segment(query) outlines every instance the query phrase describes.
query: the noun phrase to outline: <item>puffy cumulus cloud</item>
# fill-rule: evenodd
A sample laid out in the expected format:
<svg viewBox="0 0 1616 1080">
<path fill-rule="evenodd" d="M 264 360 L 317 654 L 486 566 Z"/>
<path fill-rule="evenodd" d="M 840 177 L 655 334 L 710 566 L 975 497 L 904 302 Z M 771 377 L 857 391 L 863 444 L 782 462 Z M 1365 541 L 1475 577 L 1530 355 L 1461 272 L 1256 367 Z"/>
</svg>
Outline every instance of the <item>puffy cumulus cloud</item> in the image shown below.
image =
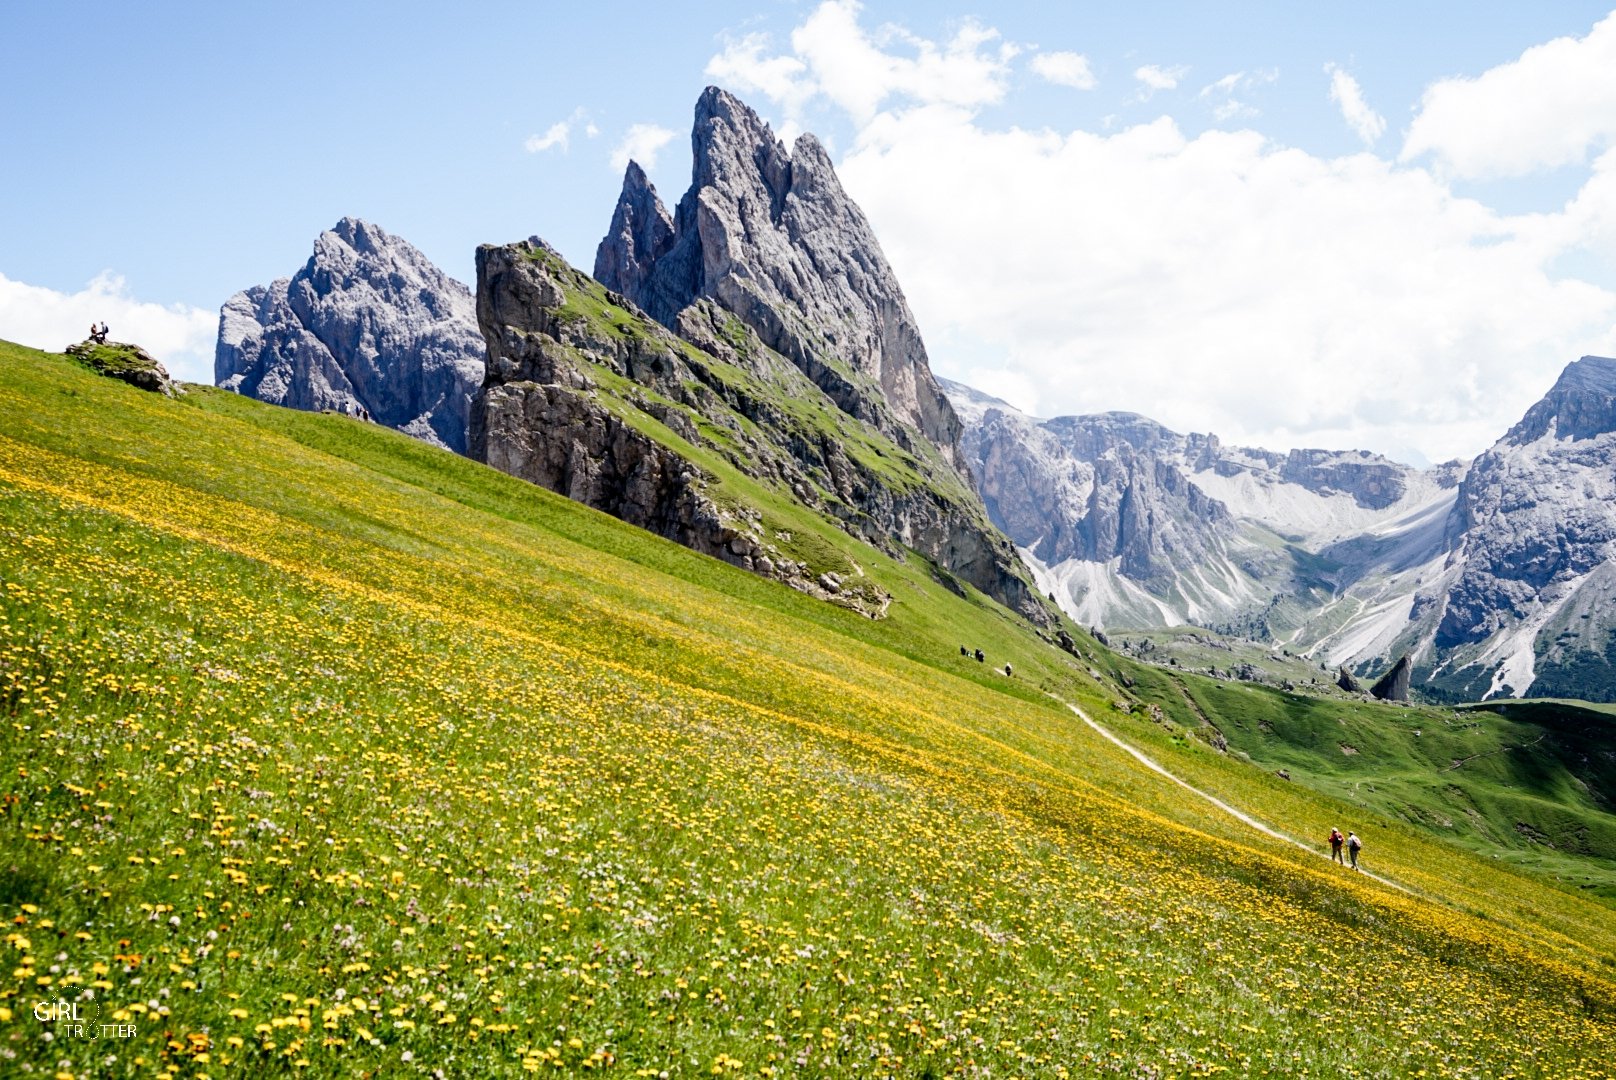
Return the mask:
<svg viewBox="0 0 1616 1080">
<path fill-rule="evenodd" d="M 636 161 L 646 170 L 652 169 L 662 148 L 674 139 L 675 132 L 655 124 L 641 123 L 632 125 L 610 155 L 610 167 L 617 172 L 624 171 L 631 160 Z"/>
<path fill-rule="evenodd" d="M 1032 57 L 1029 65 L 1034 72 L 1051 83 L 1072 88 L 1085 90 L 1094 88 L 1097 84 L 1086 57 L 1078 53 L 1067 51 L 1042 52 Z"/>
<path fill-rule="evenodd" d="M 838 168 L 845 186 L 869 216 L 925 333 L 934 368 L 1041 415 L 1123 409 L 1145 413 L 1181 431 L 1212 431 L 1229 440 L 1283 449 L 1298 446 L 1371 449 L 1414 461 L 1473 455 L 1507 429 L 1577 355 L 1616 350 L 1616 293 L 1558 273 L 1566 257 L 1616 229 L 1616 153 L 1608 154 L 1578 198 L 1560 213 L 1510 216 L 1455 194 L 1441 176 L 1366 153 L 1328 159 L 1274 144 L 1255 131 L 1211 130 L 1190 139 L 1170 117 L 1105 133 L 995 128 L 979 119 L 987 83 L 972 93 L 888 96 L 802 88 L 832 85 L 822 57 L 792 35 L 800 69 L 778 68 L 791 97 L 764 95 L 799 107 L 821 95 L 844 107 L 857 132 Z M 840 35 L 897 55 L 849 60 L 860 70 L 884 71 L 917 51 L 912 38 L 895 32 L 882 41 L 843 21 Z M 1278 73 L 1234 72 L 1201 93 L 1216 108 Z M 1178 86 L 1185 69 L 1140 68 L 1147 90 Z M 826 4 L 809 18 L 852 18 L 856 7 Z"/>
<path fill-rule="evenodd" d="M 91 322 L 107 322 L 112 340 L 139 344 L 165 365 L 172 376 L 188 382 L 213 383 L 213 355 L 218 323 L 218 313 L 180 304 L 167 306 L 137 300 L 130 296 L 124 278 L 104 271 L 78 292 L 65 293 L 16 281 L 0 274 L 0 338 L 41 349 L 59 351 L 68 344 L 84 340 Z"/>
<path fill-rule="evenodd" d="M 803 103 L 820 94 L 849 114 L 857 125 L 868 123 L 891 102 L 947 105 L 973 109 L 1002 100 L 1008 85 L 1011 62 L 1020 49 L 999 39 L 999 33 L 967 20 L 950 40 L 940 44 L 914 35 L 893 23 L 868 31 L 859 22 L 862 6 L 852 0 L 825 0 L 791 34 L 791 55 L 766 55 L 772 44 L 766 35 L 752 34 L 731 41 L 707 64 L 706 73 L 743 95 L 761 93 L 784 108 L 787 128 L 797 127 Z"/>
<path fill-rule="evenodd" d="M 572 131 L 580 123 L 585 124 L 585 135 L 589 138 L 595 138 L 599 132 L 596 126 L 586 120 L 587 112 L 580 106 L 566 118 L 553 124 L 543 133 L 529 136 L 524 143 L 524 147 L 528 153 L 537 153 L 558 148 L 564 153 L 568 150 Z"/>
<path fill-rule="evenodd" d="M 1590 151 L 1616 141 L 1616 15 L 1611 13 L 1582 38 L 1563 37 L 1528 49 L 1516 60 L 1495 67 L 1474 78 L 1451 78 L 1436 82 L 1426 90 L 1400 153 L 1409 162 L 1428 154 L 1453 174 L 1467 178 L 1509 177 L 1584 161 Z"/>
<path fill-rule="evenodd" d="M 783 106 L 789 116 L 797 115 L 803 105 L 818 90 L 806 63 L 797 57 L 788 55 L 764 55 L 773 48 L 770 36 L 764 33 L 752 33 L 740 38 L 727 41 L 723 50 L 709 61 L 705 71 L 709 77 L 743 95 L 761 95 Z"/>
<path fill-rule="evenodd" d="M 1326 65 L 1325 70 L 1332 78 L 1329 93 L 1331 100 L 1337 104 L 1345 121 L 1367 146 L 1372 145 L 1385 132 L 1386 120 L 1369 106 L 1356 79 L 1349 73 L 1332 63 Z"/>
<path fill-rule="evenodd" d="M 1303 445 L 1359 447 L 1436 460 L 1475 453 L 1503 432 L 1575 356 L 1616 343 L 1616 294 L 1581 282 L 1556 280 L 1544 268 L 1557 246 L 1542 218 L 1508 219 L 1453 193 L 1424 170 L 1402 168 L 1367 154 L 1329 160 L 1273 145 L 1254 132 L 1210 131 L 1189 140 L 1168 117 L 1110 135 L 985 129 L 955 110 L 925 108 L 879 120 L 840 166 L 844 183 L 872 219 L 944 374 L 1004 370 L 1028 381 L 999 387 L 1035 388 L 1041 415 L 1120 409 L 1142 412 L 1174 427 L 1282 449 Z"/>
</svg>

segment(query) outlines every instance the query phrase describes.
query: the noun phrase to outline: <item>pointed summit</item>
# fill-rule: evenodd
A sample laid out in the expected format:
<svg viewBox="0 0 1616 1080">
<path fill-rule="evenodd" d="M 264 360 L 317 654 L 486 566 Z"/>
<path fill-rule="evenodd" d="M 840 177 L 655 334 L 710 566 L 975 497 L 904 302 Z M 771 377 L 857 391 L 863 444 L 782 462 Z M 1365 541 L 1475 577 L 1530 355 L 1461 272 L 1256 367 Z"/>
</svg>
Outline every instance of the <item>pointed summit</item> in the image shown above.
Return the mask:
<svg viewBox="0 0 1616 1080">
<path fill-rule="evenodd" d="M 1527 412 L 1523 418 L 1505 437 L 1505 442 L 1521 445 L 1535 441 L 1548 433 L 1552 421 L 1557 438 L 1585 439 L 1616 430 L 1616 360 L 1590 355 L 1568 364 L 1550 391 Z"/>
<path fill-rule="evenodd" d="M 666 213 L 640 172 L 631 166 L 611 227 L 597 254 L 596 278 L 626 295 L 664 325 L 676 328 L 681 313 L 698 298 L 709 297 L 755 332 L 767 346 L 789 359 L 845 410 L 911 448 L 915 431 L 937 446 L 952 467 L 963 470 L 959 422 L 934 378 L 915 319 L 866 218 L 844 191 L 826 152 L 813 135 L 801 135 L 789 151 L 752 109 L 724 90 L 710 86 L 695 104 L 692 182 L 673 215 L 671 239 L 665 232 Z"/>
<path fill-rule="evenodd" d="M 658 259 L 667 254 L 674 241 L 673 220 L 641 167 L 631 159 L 626 169 L 622 190 L 607 234 L 597 249 L 593 276 L 609 288 L 632 297 L 645 295 L 647 277 Z"/>
<path fill-rule="evenodd" d="M 428 442 L 464 453 L 471 395 L 482 381 L 485 347 L 478 332 L 473 299 L 466 287 L 449 277 L 406 241 L 362 220 L 347 216 L 316 238 L 311 258 L 295 275 L 237 293 L 222 305 L 214 373 L 219 386 L 262 400 L 295 408 L 370 418 Z"/>
</svg>

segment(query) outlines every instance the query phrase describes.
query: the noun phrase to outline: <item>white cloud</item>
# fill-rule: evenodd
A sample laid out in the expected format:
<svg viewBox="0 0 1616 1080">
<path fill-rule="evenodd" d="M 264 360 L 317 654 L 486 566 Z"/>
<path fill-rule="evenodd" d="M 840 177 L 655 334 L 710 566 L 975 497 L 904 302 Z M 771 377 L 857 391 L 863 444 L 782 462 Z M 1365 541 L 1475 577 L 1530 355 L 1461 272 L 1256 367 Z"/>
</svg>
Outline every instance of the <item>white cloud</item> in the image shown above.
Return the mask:
<svg viewBox="0 0 1616 1080">
<path fill-rule="evenodd" d="M 1068 50 L 1036 54 L 1029 63 L 1034 72 L 1054 84 L 1085 90 L 1094 88 L 1096 81 L 1085 56 Z"/>
<path fill-rule="evenodd" d="M 919 109 L 874 125 L 840 167 L 845 185 L 867 212 L 907 292 L 941 373 L 996 367 L 1019 373 L 1039 389 L 1039 414 L 1132 409 L 1182 430 L 1202 430 L 1279 449 L 1300 445 L 1421 450 L 1433 459 L 1476 453 L 1506 429 L 1570 359 L 1616 345 L 1616 294 L 1579 281 L 1552 279 L 1545 266 L 1555 247 L 1538 218 L 1507 218 L 1453 194 L 1425 171 L 1400 168 L 1366 154 L 1330 160 L 1275 146 L 1254 132 L 1210 131 L 1190 140 L 1167 118 L 1109 135 L 989 130 L 946 110 Z"/>
<path fill-rule="evenodd" d="M 91 322 L 107 322 L 111 339 L 140 345 L 163 363 L 175 379 L 212 384 L 213 378 L 213 352 L 218 323 L 218 313 L 184 305 L 165 306 L 132 298 L 122 278 L 108 271 L 99 275 L 77 293 L 64 293 L 0 276 L 0 338 L 43 350 L 60 351 L 68 344 L 84 340 Z"/>
<path fill-rule="evenodd" d="M 1338 106 L 1346 122 L 1367 146 L 1372 146 L 1385 130 L 1386 120 L 1370 107 L 1364 97 L 1360 86 L 1353 76 L 1335 64 L 1325 65 L 1325 71 L 1331 76 L 1330 97 Z"/>
<path fill-rule="evenodd" d="M 613 149 L 610 159 L 611 168 L 618 172 L 624 171 L 631 160 L 639 163 L 644 170 L 653 169 L 660 150 L 675 138 L 675 132 L 655 124 L 639 123 L 631 126 L 617 146 Z"/>
<path fill-rule="evenodd" d="M 1134 76 L 1145 87 L 1141 92 L 1142 98 L 1147 99 L 1157 91 L 1175 89 L 1184 76 L 1188 74 L 1189 68 L 1185 66 L 1166 68 L 1156 65 L 1145 65 L 1135 69 Z"/>
<path fill-rule="evenodd" d="M 566 118 L 553 124 L 542 134 L 531 135 L 524 141 L 524 147 L 528 153 L 538 153 L 558 147 L 564 154 L 569 148 L 570 137 L 573 127 L 584 120 L 587 115 L 586 110 L 579 106 Z M 598 134 L 598 128 L 592 123 L 588 123 L 585 132 L 588 137 L 593 138 Z"/>
<path fill-rule="evenodd" d="M 1403 161 L 1413 161 L 1427 154 L 1459 177 L 1482 178 L 1516 176 L 1585 161 L 1590 151 L 1616 144 L 1616 13 L 1610 14 L 1581 38 L 1562 37 L 1528 49 L 1517 59 L 1493 68 L 1475 78 L 1447 78 L 1427 87 L 1400 154 Z"/>
<path fill-rule="evenodd" d="M 765 33 L 754 33 L 726 42 L 723 50 L 709 61 L 704 72 L 707 76 L 743 95 L 761 95 L 784 106 L 789 114 L 795 114 L 816 89 L 805 62 L 793 55 L 765 56 L 765 51 L 771 49 L 771 38 Z"/>
<path fill-rule="evenodd" d="M 546 130 L 543 135 L 531 135 L 524 143 L 525 149 L 530 153 L 541 152 L 559 146 L 564 152 L 568 147 L 571 124 L 566 121 L 559 121 Z"/>
<path fill-rule="evenodd" d="M 1228 74 L 1202 88 L 1197 97 L 1211 106 L 1215 119 L 1221 122 L 1237 119 L 1249 119 L 1260 115 L 1259 110 L 1245 101 L 1235 98 L 1236 93 L 1244 93 L 1278 80 L 1278 69 L 1267 69 L 1250 72 L 1240 71 Z"/>
<path fill-rule="evenodd" d="M 1001 101 L 1009 84 L 1010 62 L 1020 50 L 999 38 L 998 32 L 967 20 L 950 40 L 940 44 L 913 35 L 897 25 L 885 24 L 871 33 L 859 24 L 861 5 L 853 0 L 825 0 L 791 35 L 792 55 L 766 56 L 771 40 L 764 34 L 751 34 L 729 42 L 708 64 L 705 73 L 743 95 L 760 93 L 784 108 L 787 128 L 798 126 L 802 104 L 821 93 L 860 124 L 868 123 L 895 99 L 903 104 L 935 104 L 974 109 Z"/>
<path fill-rule="evenodd" d="M 1558 273 L 1564 257 L 1616 232 L 1616 152 L 1609 153 L 1578 198 L 1561 213 L 1511 216 L 1455 193 L 1432 171 L 1361 154 L 1329 159 L 1273 144 L 1256 131 L 1209 131 L 1189 139 L 1171 118 L 1108 132 L 999 129 L 981 121 L 971 104 L 909 97 L 874 113 L 867 97 L 833 97 L 858 131 L 838 168 L 847 189 L 866 211 L 916 313 L 938 373 L 972 380 L 1041 415 L 1131 408 L 1173 426 L 1282 450 L 1294 446 L 1355 447 L 1439 460 L 1476 453 L 1508 428 L 1575 356 L 1616 350 L 1616 292 Z M 1213 108 L 1278 75 L 1260 70 L 1224 76 L 1202 91 Z M 1139 81 L 1160 88 L 1178 84 L 1186 71 L 1151 68 Z M 822 76 L 802 49 L 805 80 Z"/>
</svg>

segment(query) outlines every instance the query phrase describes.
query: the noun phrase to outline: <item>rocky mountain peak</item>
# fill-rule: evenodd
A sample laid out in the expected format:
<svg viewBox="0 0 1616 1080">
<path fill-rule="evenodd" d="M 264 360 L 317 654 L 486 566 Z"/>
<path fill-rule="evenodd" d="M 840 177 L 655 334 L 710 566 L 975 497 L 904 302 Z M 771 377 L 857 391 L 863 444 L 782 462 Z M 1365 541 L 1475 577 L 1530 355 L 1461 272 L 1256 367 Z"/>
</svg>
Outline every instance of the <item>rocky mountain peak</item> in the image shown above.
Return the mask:
<svg viewBox="0 0 1616 1080">
<path fill-rule="evenodd" d="M 670 328 L 678 327 L 680 313 L 699 298 L 710 298 L 757 335 L 763 344 L 790 360 L 844 411 L 874 426 L 906 449 L 916 449 L 914 431 L 936 446 L 952 468 L 963 469 L 959 422 L 933 376 L 916 321 L 866 218 L 843 190 L 827 154 L 814 136 L 802 135 L 789 151 L 755 112 L 729 92 L 710 86 L 695 104 L 692 182 L 670 220 L 638 170 L 630 169 L 610 231 L 598 250 L 594 276 Z"/>
<path fill-rule="evenodd" d="M 1547 434 L 1552 423 L 1557 438 L 1585 439 L 1616 430 L 1616 359 L 1589 355 L 1569 364 L 1549 391 L 1506 436 L 1504 441 L 1516 445 L 1534 442 Z"/>
<path fill-rule="evenodd" d="M 606 235 L 596 251 L 595 277 L 610 289 L 628 296 L 644 296 L 647 291 L 647 278 L 654 264 L 672 248 L 675 238 L 673 220 L 660 199 L 654 186 L 637 162 L 630 161 L 625 172 L 622 191 Z"/>
<path fill-rule="evenodd" d="M 295 275 L 237 293 L 222 306 L 214 373 L 218 385 L 269 402 L 312 411 L 330 410 L 370 418 L 441 446 L 464 453 L 471 395 L 482 382 L 484 352 L 470 290 L 441 271 L 411 244 L 362 219 L 346 217 L 316 238 L 310 259 Z"/>
</svg>

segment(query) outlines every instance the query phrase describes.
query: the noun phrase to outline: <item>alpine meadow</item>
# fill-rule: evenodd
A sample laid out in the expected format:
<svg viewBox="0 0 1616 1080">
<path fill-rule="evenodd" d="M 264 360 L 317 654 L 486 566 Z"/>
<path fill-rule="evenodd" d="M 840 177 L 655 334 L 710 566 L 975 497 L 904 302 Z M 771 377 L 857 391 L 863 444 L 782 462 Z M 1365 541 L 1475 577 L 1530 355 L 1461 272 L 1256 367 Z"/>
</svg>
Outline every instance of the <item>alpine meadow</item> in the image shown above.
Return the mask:
<svg viewBox="0 0 1616 1080">
<path fill-rule="evenodd" d="M 17 6 L 0 93 L 0 483 L 0 1078 L 24 1080 L 474 1080 L 523 1076 L 779 1080 L 1616 1079 L 1616 86 L 1613 1 L 1327 8 L 996 4 L 987 13 L 886 0 L 592 6 L 285 3 Z"/>
<path fill-rule="evenodd" d="M 7 1068 L 65 1075 L 470 1074 L 611 1070 L 624 1075 L 1354 1075 L 1604 1076 L 1616 1050 L 1616 925 L 1605 905 L 1222 756 L 1198 740 L 1149 748 L 1196 783 L 1280 822 L 1373 821 L 1365 862 L 1388 882 L 1369 881 L 1250 828 L 1133 761 L 1076 719 L 1063 700 L 1143 744 L 1160 725 L 1114 707 L 1128 696 L 979 596 L 958 597 L 909 564 L 878 567 L 894 595 L 890 617 L 876 622 L 708 559 L 476 464 L 355 420 L 291 412 L 197 386 L 179 400 L 141 393 L 48 354 L 7 346 L 1 371 L 4 663 L 7 1024 L 15 1032 L 37 998 L 92 990 L 104 1021 L 133 1024 L 131 1039 L 9 1039 Z M 1012 679 L 957 654 L 959 638 L 1014 666 Z M 1078 630 L 1097 671 L 1117 662 Z"/>
</svg>

